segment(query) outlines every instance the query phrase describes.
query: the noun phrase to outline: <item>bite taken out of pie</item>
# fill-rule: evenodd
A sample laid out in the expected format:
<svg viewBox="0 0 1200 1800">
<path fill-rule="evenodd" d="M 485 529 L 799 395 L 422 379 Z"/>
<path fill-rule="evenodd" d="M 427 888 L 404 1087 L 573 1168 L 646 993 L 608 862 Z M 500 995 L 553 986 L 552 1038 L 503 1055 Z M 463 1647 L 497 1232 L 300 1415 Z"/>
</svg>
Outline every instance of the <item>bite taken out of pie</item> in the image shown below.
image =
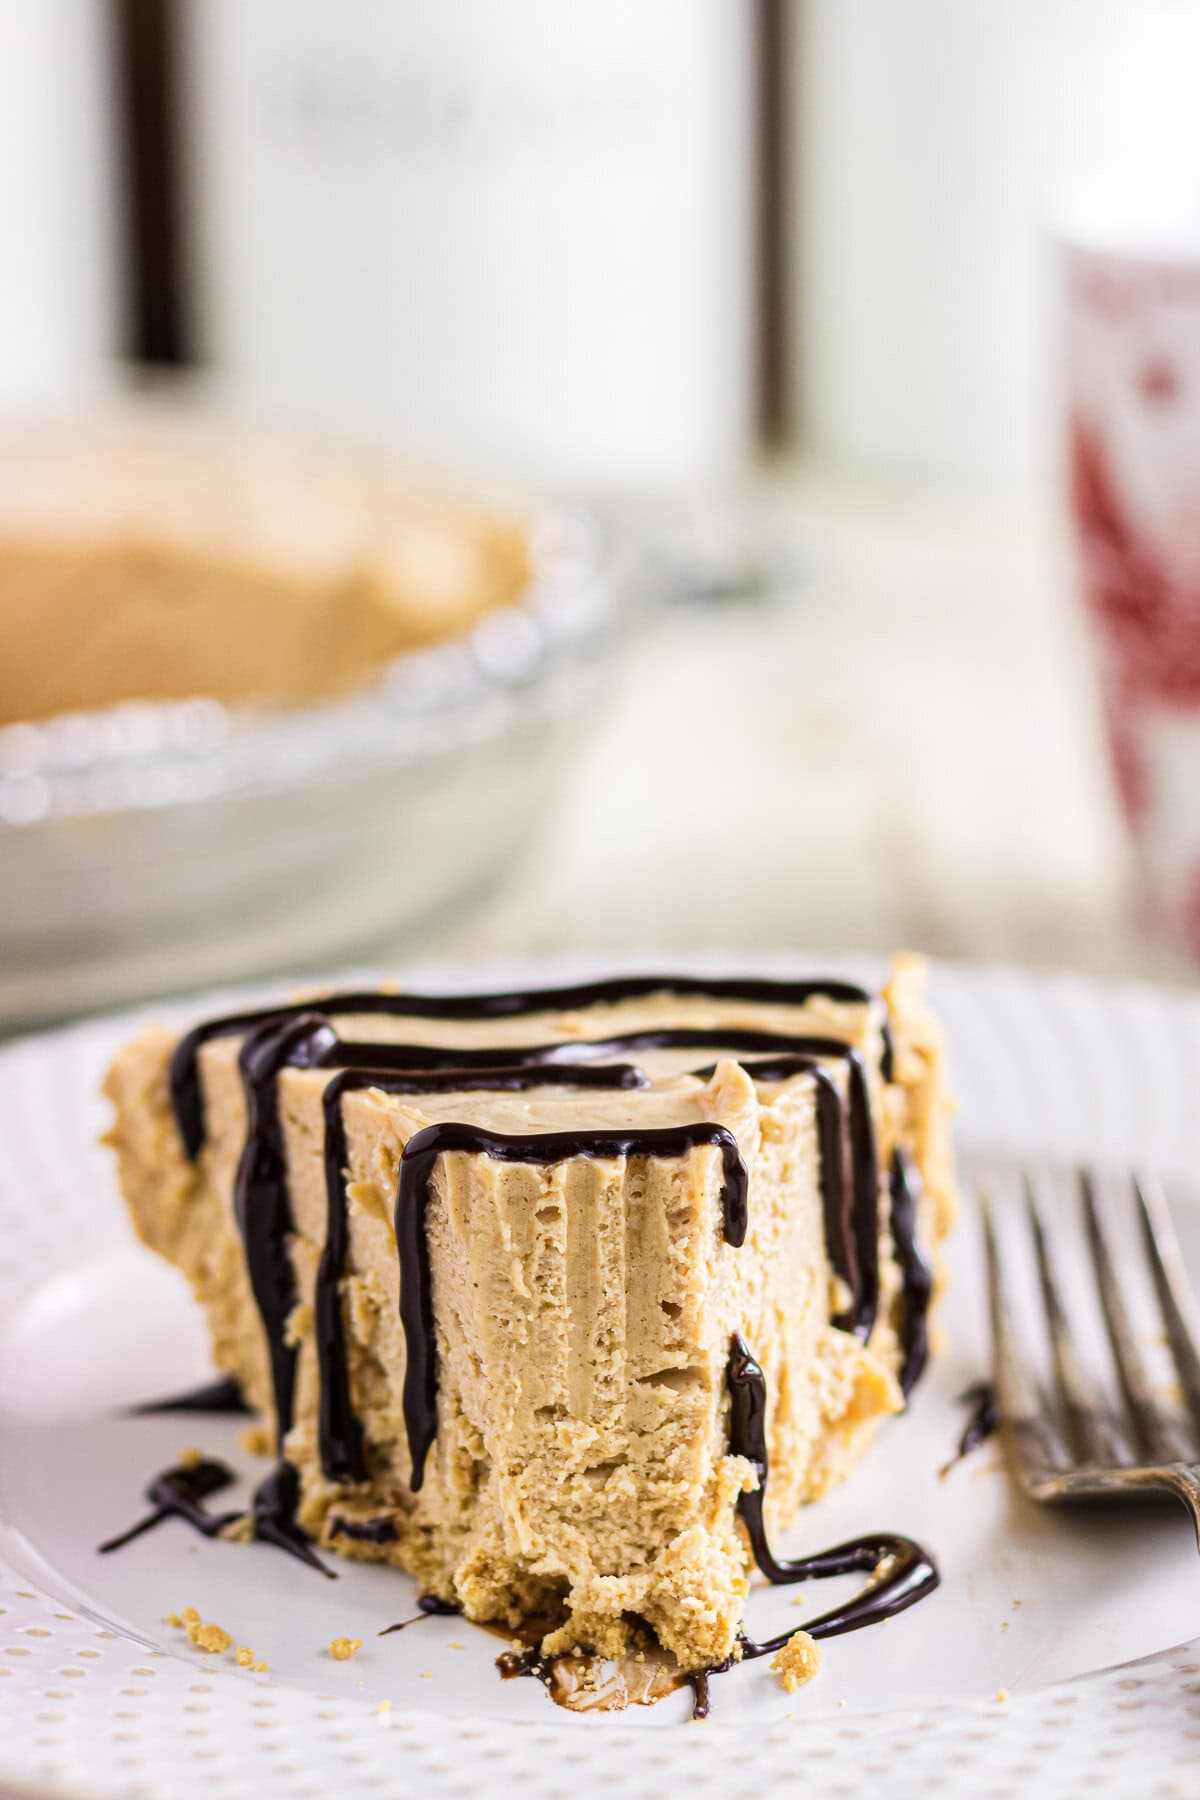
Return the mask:
<svg viewBox="0 0 1200 1800">
<path fill-rule="evenodd" d="M 297 1473 L 296 1520 L 320 1547 L 410 1570 L 425 1595 L 478 1620 L 537 1630 L 536 1656 L 582 1650 L 611 1658 L 653 1641 L 686 1671 L 710 1670 L 759 1647 L 739 1635 L 753 1564 L 778 1581 L 832 1569 L 777 1561 L 767 1541 L 851 1470 L 885 1417 L 900 1411 L 927 1358 L 927 1313 L 955 1200 L 939 1029 L 924 1004 L 921 963 L 901 957 L 878 996 L 844 982 L 637 975 L 564 988 L 497 994 L 337 993 L 207 1022 L 181 1038 L 152 1028 L 119 1053 L 106 1079 L 120 1183 L 139 1236 L 185 1273 L 208 1317 L 214 1358 L 260 1416 L 262 1445 Z M 840 1547 L 900 1609 L 931 1585 L 896 1539 Z"/>
</svg>

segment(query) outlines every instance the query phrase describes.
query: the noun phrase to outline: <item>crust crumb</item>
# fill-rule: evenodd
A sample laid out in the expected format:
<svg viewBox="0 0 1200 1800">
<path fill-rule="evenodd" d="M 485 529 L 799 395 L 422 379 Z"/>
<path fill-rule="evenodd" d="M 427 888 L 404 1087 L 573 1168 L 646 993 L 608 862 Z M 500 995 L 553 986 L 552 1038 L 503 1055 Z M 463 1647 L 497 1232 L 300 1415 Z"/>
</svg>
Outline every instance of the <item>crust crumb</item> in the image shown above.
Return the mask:
<svg viewBox="0 0 1200 1800">
<path fill-rule="evenodd" d="M 242 1428 L 238 1435 L 239 1444 L 250 1454 L 264 1456 L 272 1455 L 273 1445 L 271 1434 L 264 1425 L 255 1423 Z"/>
<path fill-rule="evenodd" d="M 821 1652 L 819 1644 L 809 1633 L 798 1629 L 772 1659 L 771 1669 L 780 1675 L 784 1688 L 790 1693 L 814 1678 L 821 1667 Z"/>
<path fill-rule="evenodd" d="M 268 1671 L 269 1667 L 268 1661 L 264 1660 L 256 1660 L 251 1666 L 254 1673 L 264 1673 Z"/>
<path fill-rule="evenodd" d="M 1007 1703 L 1010 1697 L 1009 1690 L 1003 1687 L 998 1689 L 995 1698 L 998 1703 Z"/>
<path fill-rule="evenodd" d="M 185 1470 L 191 1470 L 196 1468 L 205 1460 L 202 1451 L 192 1445 L 180 1451 L 178 1457 L 178 1465 Z"/>
<path fill-rule="evenodd" d="M 246 1646 L 239 1646 L 236 1651 L 236 1663 L 242 1667 L 252 1667 L 254 1663 L 254 1652 Z"/>
<path fill-rule="evenodd" d="M 189 1638 L 194 1647 L 206 1652 L 219 1654 L 228 1650 L 234 1645 L 233 1635 L 217 1624 L 197 1621 L 187 1621 L 187 1630 Z"/>
<path fill-rule="evenodd" d="M 165 1616 L 165 1621 L 169 1627 L 175 1628 L 179 1628 L 183 1622 L 179 1614 L 175 1611 L 171 1611 Z"/>
<path fill-rule="evenodd" d="M 333 1638 L 328 1645 L 328 1653 L 334 1659 L 340 1661 L 347 1661 L 361 1648 L 362 1640 L 355 1638 L 342 1637 Z"/>
</svg>

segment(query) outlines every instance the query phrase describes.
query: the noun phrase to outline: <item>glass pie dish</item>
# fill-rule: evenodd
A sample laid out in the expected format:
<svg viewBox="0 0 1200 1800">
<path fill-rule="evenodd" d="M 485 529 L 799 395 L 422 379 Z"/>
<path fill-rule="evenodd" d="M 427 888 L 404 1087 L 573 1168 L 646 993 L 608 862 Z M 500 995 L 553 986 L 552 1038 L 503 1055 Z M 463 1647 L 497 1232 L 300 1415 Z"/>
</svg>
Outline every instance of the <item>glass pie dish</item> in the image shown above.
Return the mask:
<svg viewBox="0 0 1200 1800">
<path fill-rule="evenodd" d="M 209 698 L 119 705 L 0 728 L 0 1024 L 45 1019 L 138 997 L 306 965 L 374 942 L 410 937 L 447 906 L 487 887 L 537 824 L 576 738 L 615 625 L 613 585 L 589 520 L 556 512 L 536 519 L 531 532 L 532 577 L 518 602 L 483 614 L 467 632 L 392 659 L 372 680 L 337 698 L 283 707 L 227 706 Z"/>
</svg>

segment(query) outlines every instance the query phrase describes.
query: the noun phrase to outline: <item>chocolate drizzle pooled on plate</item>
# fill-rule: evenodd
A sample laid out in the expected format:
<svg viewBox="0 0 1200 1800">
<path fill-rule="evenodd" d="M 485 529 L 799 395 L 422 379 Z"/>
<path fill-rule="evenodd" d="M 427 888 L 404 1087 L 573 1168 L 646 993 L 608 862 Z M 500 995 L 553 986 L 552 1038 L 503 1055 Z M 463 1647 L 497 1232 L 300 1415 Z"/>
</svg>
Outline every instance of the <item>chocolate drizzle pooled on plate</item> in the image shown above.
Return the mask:
<svg viewBox="0 0 1200 1800">
<path fill-rule="evenodd" d="M 874 1572 L 885 1559 L 889 1562 L 888 1577 L 833 1614 L 821 1618 L 822 1633 L 807 1625 L 810 1635 L 830 1636 L 889 1617 L 922 1598 L 939 1584 L 933 1560 L 909 1539 L 888 1534 L 864 1538 L 797 1560 L 780 1560 L 773 1554 L 766 1535 L 763 1512 L 769 1473 L 766 1433 L 767 1390 L 764 1374 L 742 1334 L 734 1334 L 727 1370 L 731 1404 L 729 1443 L 730 1453 L 747 1459 L 759 1480 L 756 1489 L 739 1497 L 739 1509 L 758 1568 L 772 1584 L 783 1585 L 858 1571 Z M 787 1635 L 755 1649 L 757 1655 L 781 1647 Z"/>
<path fill-rule="evenodd" d="M 181 1519 L 203 1535 L 213 1538 L 240 1516 L 237 1512 L 211 1514 L 204 1503 L 217 1493 L 232 1485 L 236 1478 L 227 1466 L 214 1459 L 204 1459 L 168 1469 L 150 1481 L 144 1495 L 153 1510 L 125 1532 L 107 1540 L 99 1546 L 99 1554 L 110 1554 L 169 1518 Z"/>
<path fill-rule="evenodd" d="M 799 1627 L 817 1641 L 888 1620 L 933 1593 L 941 1582 L 934 1559 L 914 1540 L 890 1532 L 867 1535 L 800 1559 L 784 1560 L 775 1557 L 766 1536 L 763 1513 L 769 1470 L 766 1440 L 766 1377 L 739 1333 L 733 1337 L 727 1372 L 731 1399 L 730 1451 L 749 1460 L 758 1478 L 758 1488 L 739 1497 L 739 1509 L 758 1568 L 772 1584 L 787 1584 L 860 1572 L 873 1578 L 850 1601 Z M 740 1632 L 737 1653 L 705 1673 L 720 1674 L 737 1663 L 779 1652 L 794 1633 L 789 1631 L 760 1643 Z M 695 1716 L 706 1716 L 708 1701 L 707 1687 L 697 1693 Z"/>
<path fill-rule="evenodd" d="M 335 1580 L 338 1576 L 319 1559 L 295 1518 L 299 1497 L 299 1475 L 293 1465 L 283 1460 L 260 1482 L 253 1495 L 249 1515 L 237 1510 L 211 1514 L 203 1502 L 234 1483 L 236 1478 L 230 1468 L 214 1459 L 202 1459 L 172 1467 L 153 1479 L 145 1491 L 153 1510 L 128 1530 L 99 1545 L 99 1553 L 106 1554 L 120 1548 L 169 1518 L 177 1518 L 205 1537 L 215 1538 L 247 1520 L 253 1540 L 274 1545 L 328 1578 Z"/>
</svg>

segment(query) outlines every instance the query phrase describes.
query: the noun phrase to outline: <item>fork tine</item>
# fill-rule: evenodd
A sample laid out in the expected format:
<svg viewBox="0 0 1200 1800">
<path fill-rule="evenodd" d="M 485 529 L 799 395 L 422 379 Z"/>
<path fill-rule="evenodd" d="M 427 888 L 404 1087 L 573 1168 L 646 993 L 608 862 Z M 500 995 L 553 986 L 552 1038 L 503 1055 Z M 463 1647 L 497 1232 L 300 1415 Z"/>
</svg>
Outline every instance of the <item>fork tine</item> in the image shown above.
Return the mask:
<svg viewBox="0 0 1200 1800">
<path fill-rule="evenodd" d="M 1187 1402 L 1194 1416 L 1200 1421 L 1200 1354 L 1197 1350 L 1197 1338 L 1200 1328 L 1173 1225 L 1162 1190 L 1156 1181 L 1144 1180 L 1134 1177 L 1134 1189 L 1140 1213 L 1157 1298 L 1168 1340 Z"/>
<path fill-rule="evenodd" d="M 1092 1173 L 1081 1167 L 1078 1177 L 1085 1224 L 1114 1362 L 1140 1450 L 1151 1462 L 1171 1462 L 1179 1459 L 1183 1451 L 1154 1396 L 1154 1390 L 1136 1342 L 1097 1203 Z"/>
<path fill-rule="evenodd" d="M 1047 1434 L 1045 1408 L 1040 1404 L 1037 1389 L 1021 1356 L 1017 1352 L 1002 1278 L 994 1228 L 990 1191 L 981 1184 L 977 1191 L 984 1240 L 990 1321 L 993 1344 L 993 1369 L 1002 1425 L 1027 1474 L 1033 1477 L 1043 1474 L 1058 1460 Z"/>
<path fill-rule="evenodd" d="M 1024 1186 L 1061 1405 L 1067 1437 L 1075 1456 L 1082 1462 L 1096 1464 L 1114 1461 L 1119 1453 L 1105 1419 L 1098 1394 L 1085 1373 L 1074 1346 L 1070 1325 L 1057 1282 L 1032 1180 L 1025 1175 Z"/>
</svg>

